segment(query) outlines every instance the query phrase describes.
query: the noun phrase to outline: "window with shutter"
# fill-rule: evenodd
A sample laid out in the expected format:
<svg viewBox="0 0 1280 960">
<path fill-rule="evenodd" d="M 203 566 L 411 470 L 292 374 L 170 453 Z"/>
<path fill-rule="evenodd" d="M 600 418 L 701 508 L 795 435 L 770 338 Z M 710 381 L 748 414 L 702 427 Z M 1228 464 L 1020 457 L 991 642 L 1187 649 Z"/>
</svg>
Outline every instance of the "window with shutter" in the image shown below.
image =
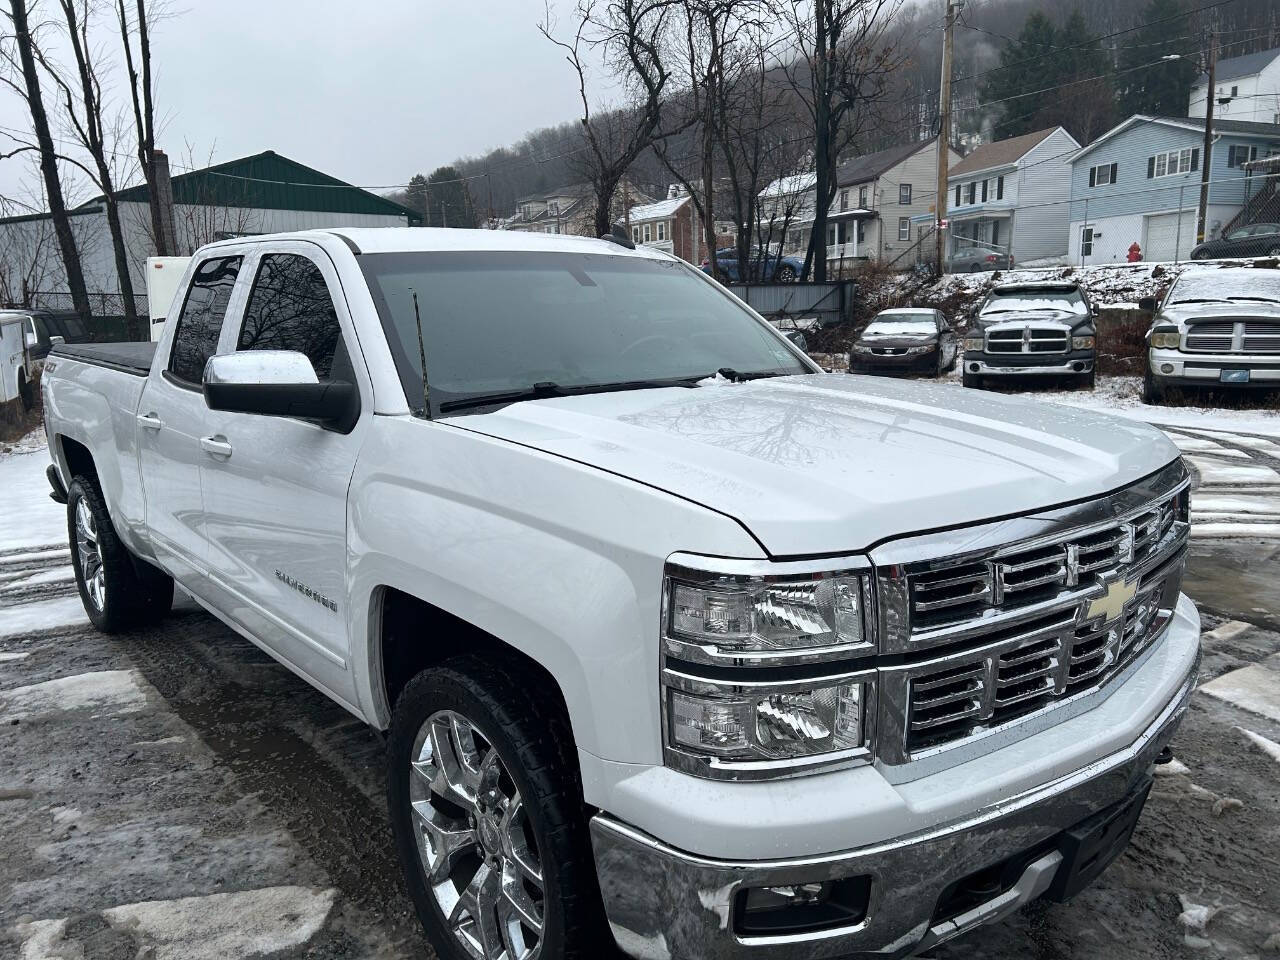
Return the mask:
<svg viewBox="0 0 1280 960">
<path fill-rule="evenodd" d="M 984 203 L 988 200 L 988 182 L 985 178 L 982 182 L 981 191 L 981 198 Z"/>
<path fill-rule="evenodd" d="M 1147 178 L 1149 179 L 1154 178 L 1156 161 L 1154 157 L 1149 157 L 1147 169 Z"/>
<path fill-rule="evenodd" d="M 961 194 L 962 188 L 960 184 L 955 187 L 955 204 L 957 207 L 961 205 Z"/>
<path fill-rule="evenodd" d="M 1004 175 L 997 178 L 997 199 L 1001 201 L 1004 197 Z"/>
</svg>

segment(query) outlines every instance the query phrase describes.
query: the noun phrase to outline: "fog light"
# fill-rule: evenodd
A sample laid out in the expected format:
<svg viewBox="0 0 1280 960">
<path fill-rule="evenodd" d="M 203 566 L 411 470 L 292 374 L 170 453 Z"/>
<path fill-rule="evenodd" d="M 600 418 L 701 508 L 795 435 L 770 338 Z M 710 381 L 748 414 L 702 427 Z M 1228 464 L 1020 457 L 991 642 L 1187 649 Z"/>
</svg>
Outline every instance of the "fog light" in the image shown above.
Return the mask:
<svg viewBox="0 0 1280 960">
<path fill-rule="evenodd" d="M 858 876 L 849 878 L 753 888 L 741 891 L 738 896 L 735 926 L 739 933 L 761 935 L 805 932 L 855 925 L 863 921 L 867 914 L 871 881 L 870 877 Z"/>
<path fill-rule="evenodd" d="M 1160 371 L 1165 374 L 1172 374 L 1174 371 L 1174 366 L 1169 363 L 1163 363 L 1160 367 Z"/>
<path fill-rule="evenodd" d="M 980 369 L 980 365 L 977 363 L 973 363 L 969 365 L 970 372 L 978 373 Z"/>
</svg>

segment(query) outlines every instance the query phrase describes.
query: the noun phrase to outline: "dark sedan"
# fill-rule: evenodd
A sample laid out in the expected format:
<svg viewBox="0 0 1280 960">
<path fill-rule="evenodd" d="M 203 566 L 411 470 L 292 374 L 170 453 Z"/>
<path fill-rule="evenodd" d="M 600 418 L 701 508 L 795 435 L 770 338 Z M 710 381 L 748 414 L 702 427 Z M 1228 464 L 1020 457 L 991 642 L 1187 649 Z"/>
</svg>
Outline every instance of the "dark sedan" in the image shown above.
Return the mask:
<svg viewBox="0 0 1280 960">
<path fill-rule="evenodd" d="M 803 270 L 803 261 L 797 257 L 772 254 L 765 258 L 758 257 L 748 263 L 749 276 L 745 279 L 760 282 L 773 282 L 788 283 L 795 282 L 800 276 Z M 716 260 L 718 278 L 732 282 L 740 282 L 743 278 L 739 269 L 739 260 L 736 250 L 730 248 L 718 251 Z M 704 260 L 701 265 L 701 269 L 710 275 L 711 271 L 710 261 Z"/>
<path fill-rule="evenodd" d="M 938 376 L 954 368 L 957 360 L 958 346 L 957 338 L 941 311 L 924 308 L 903 308 L 883 311 L 876 316 L 852 346 L 849 356 L 849 373 L 918 374 Z"/>
<path fill-rule="evenodd" d="M 1191 258 L 1199 260 L 1225 258 L 1238 258 L 1268 256 L 1280 256 L 1280 223 L 1254 223 L 1234 230 L 1222 237 L 1196 246 L 1191 253 Z"/>
</svg>

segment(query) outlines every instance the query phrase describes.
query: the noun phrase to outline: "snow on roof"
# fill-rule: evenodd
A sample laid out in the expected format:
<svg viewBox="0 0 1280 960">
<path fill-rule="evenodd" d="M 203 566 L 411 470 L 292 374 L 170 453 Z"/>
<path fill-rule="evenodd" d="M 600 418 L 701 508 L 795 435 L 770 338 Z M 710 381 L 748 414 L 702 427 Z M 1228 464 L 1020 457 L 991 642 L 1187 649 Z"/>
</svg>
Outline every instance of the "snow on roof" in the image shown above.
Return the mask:
<svg viewBox="0 0 1280 960">
<path fill-rule="evenodd" d="M 760 193 L 760 197 L 780 197 L 793 195 L 813 189 L 816 185 L 816 172 L 808 172 L 778 179 L 772 182 Z"/>
<path fill-rule="evenodd" d="M 638 205 L 631 208 L 630 215 L 631 220 L 636 221 L 663 219 L 673 216 L 690 198 L 686 195 L 648 204 Z"/>
</svg>

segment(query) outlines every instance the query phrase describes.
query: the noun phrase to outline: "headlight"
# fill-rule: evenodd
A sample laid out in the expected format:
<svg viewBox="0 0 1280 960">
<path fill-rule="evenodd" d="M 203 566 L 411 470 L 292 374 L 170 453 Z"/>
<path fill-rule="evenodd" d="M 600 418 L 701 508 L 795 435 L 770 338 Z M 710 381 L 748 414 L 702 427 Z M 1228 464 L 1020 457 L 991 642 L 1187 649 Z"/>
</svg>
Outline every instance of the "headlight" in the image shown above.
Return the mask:
<svg viewBox="0 0 1280 960">
<path fill-rule="evenodd" d="M 1176 332 L 1160 332 L 1152 334 L 1150 341 L 1150 347 L 1157 349 L 1177 349 L 1180 344 L 1180 335 Z"/>
<path fill-rule="evenodd" d="M 928 344 L 926 345 L 907 347 L 907 354 L 922 354 L 932 352 L 936 349 L 936 344 Z"/>
<path fill-rule="evenodd" d="M 852 348 L 853 352 L 865 354 L 871 353 L 872 349 L 871 347 L 859 344 L 855 344 Z"/>
<path fill-rule="evenodd" d="M 858 660 L 875 652 L 869 569 L 825 569 L 820 561 L 781 565 L 763 561 L 723 561 L 680 554 L 667 564 L 662 627 L 662 684 L 665 753 L 669 765 L 702 776 L 742 779 L 789 775 L 799 770 L 870 757 L 868 721 L 874 696 L 874 670 Z"/>
<path fill-rule="evenodd" d="M 1080 336 L 1072 338 L 1072 350 L 1078 350 L 1094 349 L 1096 340 L 1094 336 Z"/>
<path fill-rule="evenodd" d="M 718 576 L 710 582 L 688 582 L 680 579 L 682 571 L 675 570 L 668 576 L 669 617 L 667 633 L 676 654 L 692 643 L 711 656 L 770 653 L 786 654 L 827 647 L 856 647 L 865 644 L 864 598 L 868 588 L 862 575 L 815 575 L 807 579 L 785 579 Z"/>
<path fill-rule="evenodd" d="M 984 346 L 984 342 L 982 337 L 965 338 L 964 345 L 965 351 L 972 351 L 981 352 Z"/>
<path fill-rule="evenodd" d="M 772 693 L 751 693 L 745 696 L 709 696 L 671 690 L 668 711 L 671 746 L 697 755 L 724 760 L 755 761 L 792 760 L 864 748 L 865 740 L 865 683 L 848 681 Z"/>
</svg>

